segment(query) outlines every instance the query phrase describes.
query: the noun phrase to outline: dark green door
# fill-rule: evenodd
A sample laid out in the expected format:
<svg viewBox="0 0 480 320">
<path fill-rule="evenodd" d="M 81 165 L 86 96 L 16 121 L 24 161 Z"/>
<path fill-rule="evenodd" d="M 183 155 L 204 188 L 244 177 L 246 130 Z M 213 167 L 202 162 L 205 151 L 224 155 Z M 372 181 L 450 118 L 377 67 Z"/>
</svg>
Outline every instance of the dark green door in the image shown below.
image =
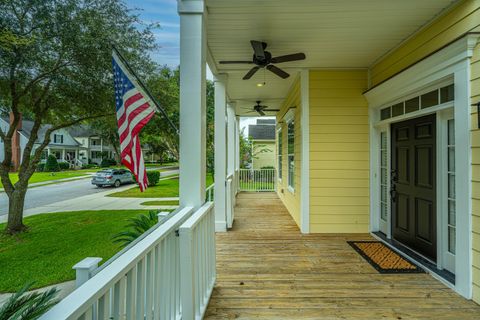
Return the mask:
<svg viewBox="0 0 480 320">
<path fill-rule="evenodd" d="M 394 124 L 391 128 L 392 135 L 392 179 L 391 183 L 392 213 L 392 224 L 393 238 L 421 254 L 434 261 L 436 260 L 436 121 L 435 114 Z"/>
</svg>

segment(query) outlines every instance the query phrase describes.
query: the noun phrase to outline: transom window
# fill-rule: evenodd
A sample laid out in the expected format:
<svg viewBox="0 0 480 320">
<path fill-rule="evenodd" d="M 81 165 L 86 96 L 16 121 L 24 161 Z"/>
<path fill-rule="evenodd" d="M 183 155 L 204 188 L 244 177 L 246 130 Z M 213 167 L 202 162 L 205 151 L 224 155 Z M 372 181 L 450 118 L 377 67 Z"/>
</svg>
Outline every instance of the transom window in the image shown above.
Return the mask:
<svg viewBox="0 0 480 320">
<path fill-rule="evenodd" d="M 423 109 L 428 108 L 454 100 L 454 86 L 453 84 L 440 88 L 407 100 L 403 101 L 391 106 L 384 108 L 380 110 L 380 119 L 383 120 L 403 115 L 408 113 L 417 111 Z"/>
</svg>

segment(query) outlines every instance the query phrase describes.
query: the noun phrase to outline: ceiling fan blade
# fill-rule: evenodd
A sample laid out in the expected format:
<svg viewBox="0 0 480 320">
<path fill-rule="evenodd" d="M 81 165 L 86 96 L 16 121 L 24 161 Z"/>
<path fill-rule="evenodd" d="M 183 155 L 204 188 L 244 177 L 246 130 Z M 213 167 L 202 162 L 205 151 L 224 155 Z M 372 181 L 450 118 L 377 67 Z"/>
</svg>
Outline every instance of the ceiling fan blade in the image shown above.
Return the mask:
<svg viewBox="0 0 480 320">
<path fill-rule="evenodd" d="M 257 59 L 262 60 L 266 59 L 265 58 L 265 54 L 264 49 L 266 48 L 267 44 L 263 42 L 252 40 L 251 41 L 251 45 L 254 51 L 254 53 Z"/>
<path fill-rule="evenodd" d="M 253 62 L 251 61 L 219 61 L 219 64 L 253 64 Z"/>
<path fill-rule="evenodd" d="M 273 73 L 284 79 L 288 78 L 289 76 L 290 75 L 281 69 L 273 65 L 268 65 L 266 68 Z"/>
<path fill-rule="evenodd" d="M 256 66 L 251 69 L 250 70 L 243 78 L 243 80 L 247 80 L 251 78 L 259 69 L 259 68 L 260 67 Z"/>
<path fill-rule="evenodd" d="M 261 116 L 265 116 L 266 114 L 261 110 L 257 110 L 257 111 Z"/>
<path fill-rule="evenodd" d="M 306 57 L 304 53 L 294 53 L 296 54 L 292 54 L 275 57 L 271 59 L 271 62 L 274 63 L 278 63 L 287 62 L 291 61 L 304 60 Z"/>
<path fill-rule="evenodd" d="M 278 109 L 263 109 L 263 111 L 277 112 L 281 110 Z"/>
</svg>

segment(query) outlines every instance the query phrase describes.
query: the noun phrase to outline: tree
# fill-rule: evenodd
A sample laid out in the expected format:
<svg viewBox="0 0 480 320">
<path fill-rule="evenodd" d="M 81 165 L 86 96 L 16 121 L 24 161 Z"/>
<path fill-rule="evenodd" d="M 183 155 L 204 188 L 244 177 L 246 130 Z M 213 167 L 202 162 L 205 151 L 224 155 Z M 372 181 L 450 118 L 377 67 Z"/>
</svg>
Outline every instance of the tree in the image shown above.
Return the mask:
<svg viewBox="0 0 480 320">
<path fill-rule="evenodd" d="M 207 172 L 214 174 L 215 163 L 214 162 L 215 149 L 214 132 L 215 128 L 214 117 L 215 112 L 214 97 L 214 85 L 213 81 L 207 80 L 206 93 L 206 160 Z"/>
<path fill-rule="evenodd" d="M 154 67 L 147 55 L 147 51 L 155 47 L 151 29 L 156 26 L 146 26 L 140 30 L 134 26 L 142 22 L 119 0 L 2 0 L 0 5 L 0 94 L 7 111 L 13 115 L 13 123 L 6 132 L 0 131 L 0 137 L 4 144 L 4 160 L 0 166 L 0 177 L 9 201 L 8 218 L 6 232 L 13 235 L 26 229 L 23 220 L 24 201 L 29 181 L 41 157 L 41 153 L 49 143 L 51 134 L 56 130 L 113 113 L 113 88 L 111 76 L 111 44 L 121 49 L 134 68 L 141 75 L 150 73 Z M 24 149 L 18 174 L 18 181 L 14 185 L 9 175 L 12 156 L 12 138 L 22 115 L 26 118 L 31 118 L 34 122 L 30 137 Z M 46 124 L 50 124 L 46 133 L 39 141 L 39 129 Z M 40 144 L 39 148 L 34 148 L 37 139 Z"/>
<path fill-rule="evenodd" d="M 148 79 L 147 85 L 152 94 L 165 111 L 169 119 L 174 123 L 177 128 L 179 127 L 179 95 L 180 81 L 179 77 L 180 73 L 178 68 L 172 69 L 167 66 L 163 66 Z M 156 114 L 143 129 L 141 133 L 141 142 L 148 145 L 153 153 L 160 155 L 161 158 L 166 157 L 167 153 L 177 159 L 179 158 L 179 138 L 178 134 L 161 114 Z"/>
</svg>

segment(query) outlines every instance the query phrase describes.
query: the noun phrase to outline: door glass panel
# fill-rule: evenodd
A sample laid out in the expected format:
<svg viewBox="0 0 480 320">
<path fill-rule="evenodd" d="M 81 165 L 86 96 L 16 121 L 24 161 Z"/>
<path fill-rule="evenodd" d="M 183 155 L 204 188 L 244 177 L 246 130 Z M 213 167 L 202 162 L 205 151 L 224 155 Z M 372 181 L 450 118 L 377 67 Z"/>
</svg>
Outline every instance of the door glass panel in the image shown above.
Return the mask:
<svg viewBox="0 0 480 320">
<path fill-rule="evenodd" d="M 381 132 L 380 137 L 380 142 L 381 140 L 380 147 L 380 176 L 381 174 L 380 183 L 380 194 L 381 192 L 380 201 L 380 207 L 381 209 L 380 216 L 382 220 L 387 221 L 387 212 L 388 208 L 387 203 L 388 194 L 387 179 L 388 179 L 387 174 L 387 132 Z"/>
<path fill-rule="evenodd" d="M 456 228 L 456 215 L 455 192 L 455 143 L 454 124 L 454 120 L 450 119 L 447 123 L 447 137 L 448 135 L 447 144 L 447 154 L 448 160 L 447 173 L 448 187 L 447 194 L 448 216 L 447 222 L 448 238 L 448 251 L 453 254 L 455 254 Z"/>
</svg>

